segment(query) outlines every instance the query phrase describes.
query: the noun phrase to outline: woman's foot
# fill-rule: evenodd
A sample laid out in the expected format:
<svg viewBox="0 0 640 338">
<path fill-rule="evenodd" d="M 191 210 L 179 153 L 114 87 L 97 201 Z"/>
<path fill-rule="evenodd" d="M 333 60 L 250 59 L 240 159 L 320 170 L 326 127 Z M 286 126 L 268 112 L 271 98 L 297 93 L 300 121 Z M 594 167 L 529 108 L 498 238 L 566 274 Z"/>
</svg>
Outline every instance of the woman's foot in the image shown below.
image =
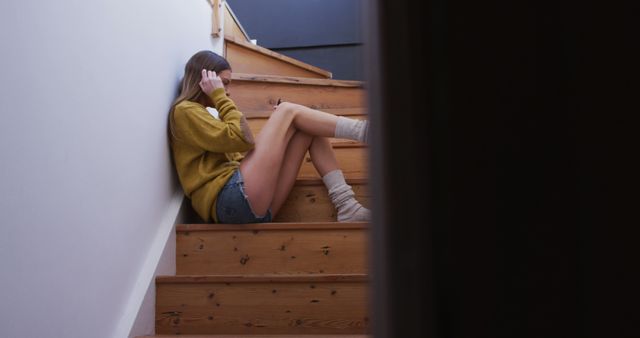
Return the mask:
<svg viewBox="0 0 640 338">
<path fill-rule="evenodd" d="M 341 170 L 333 170 L 327 174 L 322 178 L 328 190 L 329 196 L 337 211 L 337 220 L 340 222 L 345 222 L 368 221 L 371 219 L 371 212 L 360 204 L 355 198 L 355 194 L 352 189 L 351 186 L 347 185 Z"/>
<path fill-rule="evenodd" d="M 352 197 L 352 201 L 356 202 L 338 209 L 337 221 L 342 222 L 367 222 L 371 220 L 371 214 L 370 210 L 364 207 Z"/>
</svg>

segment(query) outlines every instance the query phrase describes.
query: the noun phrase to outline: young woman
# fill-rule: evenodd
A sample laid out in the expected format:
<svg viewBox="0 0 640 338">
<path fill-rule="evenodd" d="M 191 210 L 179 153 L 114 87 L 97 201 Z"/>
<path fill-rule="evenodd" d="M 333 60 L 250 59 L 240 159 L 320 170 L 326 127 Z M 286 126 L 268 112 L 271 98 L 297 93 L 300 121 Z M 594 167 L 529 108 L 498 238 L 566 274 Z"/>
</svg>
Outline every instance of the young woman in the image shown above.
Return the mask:
<svg viewBox="0 0 640 338">
<path fill-rule="evenodd" d="M 305 153 L 309 151 L 314 166 L 320 175 L 328 190 L 330 198 L 337 210 L 337 221 L 366 221 L 370 219 L 370 211 L 356 201 L 354 192 L 346 183 L 327 137 L 344 138 L 367 142 L 368 122 L 340 117 L 293 103 L 283 102 L 277 105 L 259 134 L 254 138 L 243 115 L 229 97 L 228 85 L 231 81 L 231 67 L 224 58 L 210 51 L 199 51 L 187 62 L 181 90 L 171 109 L 169 122 L 172 152 L 179 178 L 186 196 L 190 198 L 195 211 L 206 221 L 213 220 L 219 223 L 245 223 L 270 222 L 283 205 L 294 184 Z M 219 119 L 214 118 L 205 107 L 215 107 L 219 114 Z"/>
</svg>

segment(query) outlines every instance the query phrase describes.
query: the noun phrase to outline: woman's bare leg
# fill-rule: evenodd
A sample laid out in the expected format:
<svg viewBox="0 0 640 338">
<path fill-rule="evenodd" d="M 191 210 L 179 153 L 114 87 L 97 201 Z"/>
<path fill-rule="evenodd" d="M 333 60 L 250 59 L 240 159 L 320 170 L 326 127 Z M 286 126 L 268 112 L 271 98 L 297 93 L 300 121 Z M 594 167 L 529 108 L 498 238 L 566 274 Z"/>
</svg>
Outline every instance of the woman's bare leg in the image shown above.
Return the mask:
<svg viewBox="0 0 640 338">
<path fill-rule="evenodd" d="M 298 130 L 302 131 L 312 136 L 334 137 L 335 133 L 338 116 L 321 111 L 315 110 L 302 105 L 286 102 L 278 106 L 275 112 L 282 112 L 291 119 L 290 123 Z"/>
<path fill-rule="evenodd" d="M 271 210 L 274 217 L 278 214 L 282 206 L 291 192 L 296 180 L 305 156 L 312 143 L 315 138 L 303 132 L 296 132 L 290 142 L 285 155 L 271 205 Z"/>
<path fill-rule="evenodd" d="M 313 137 L 301 132 L 297 132 L 292 139 L 286 153 L 271 207 L 272 213 L 275 216 L 280 210 L 282 206 L 291 192 L 307 150 L 308 149 L 314 166 L 322 178 L 327 173 L 338 168 L 338 163 L 334 152 L 327 138 L 319 137 Z"/>
<path fill-rule="evenodd" d="M 309 151 L 313 162 L 316 169 L 321 176 L 324 183 L 328 191 L 330 200 L 334 205 L 337 212 L 336 216 L 338 221 L 367 221 L 371 218 L 369 210 L 365 208 L 356 200 L 354 191 L 346 182 L 343 174 L 339 167 L 334 151 L 330 143 L 329 139 L 321 137 L 315 137 Z"/>
<path fill-rule="evenodd" d="M 254 149 L 247 153 L 244 159 L 241 161 L 240 168 L 245 184 L 245 192 L 254 212 L 260 216 L 265 215 L 271 203 L 275 189 L 277 186 L 279 173 L 281 169 L 285 153 L 289 143 L 296 131 L 290 124 L 282 123 L 281 119 L 270 119 L 257 136 Z"/>
<path fill-rule="evenodd" d="M 276 109 L 255 139 L 255 148 L 242 160 L 240 168 L 245 182 L 245 190 L 254 212 L 260 216 L 264 215 L 273 202 L 274 196 L 279 183 L 280 172 L 283 166 L 285 154 L 291 139 L 299 126 L 307 130 L 331 136 L 336 125 L 337 117 L 331 114 L 310 109 L 297 104 L 281 103 Z"/>
<path fill-rule="evenodd" d="M 290 160 L 285 161 L 285 153 L 295 132 L 299 130 L 309 135 L 330 137 L 334 136 L 337 120 L 337 116 L 292 103 L 282 103 L 275 110 L 255 140 L 255 148 L 242 160 L 240 169 L 245 181 L 245 191 L 255 213 L 261 216 L 265 214 L 268 208 L 272 206 L 275 194 L 279 185 L 281 172 L 284 165 L 301 165 L 302 158 L 294 164 L 288 164 Z M 292 169 L 288 168 L 287 173 Z"/>
<path fill-rule="evenodd" d="M 287 103 L 287 107 L 294 112 L 294 125 L 297 129 L 313 136 L 332 137 L 345 138 L 367 143 L 368 139 L 368 121 L 358 120 L 337 116 L 309 108 L 305 106 L 295 104 Z"/>
<path fill-rule="evenodd" d="M 339 165 L 334 151 L 332 147 L 328 138 L 322 137 L 314 137 L 309 150 L 312 162 L 316 170 L 319 174 L 322 177 L 331 171 L 338 169 Z"/>
</svg>

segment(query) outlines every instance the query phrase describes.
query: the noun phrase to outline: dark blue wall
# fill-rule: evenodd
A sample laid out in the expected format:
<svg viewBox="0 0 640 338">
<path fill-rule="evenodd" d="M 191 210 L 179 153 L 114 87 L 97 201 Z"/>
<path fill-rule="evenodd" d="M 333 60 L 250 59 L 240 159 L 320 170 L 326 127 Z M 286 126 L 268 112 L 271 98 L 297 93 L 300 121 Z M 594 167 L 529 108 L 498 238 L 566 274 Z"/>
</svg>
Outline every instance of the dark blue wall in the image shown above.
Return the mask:
<svg viewBox="0 0 640 338">
<path fill-rule="evenodd" d="M 332 72 L 334 79 L 362 80 L 363 76 L 362 61 L 361 7 L 364 0 L 227 0 L 230 6 L 251 38 L 257 39 L 259 45 Z"/>
</svg>

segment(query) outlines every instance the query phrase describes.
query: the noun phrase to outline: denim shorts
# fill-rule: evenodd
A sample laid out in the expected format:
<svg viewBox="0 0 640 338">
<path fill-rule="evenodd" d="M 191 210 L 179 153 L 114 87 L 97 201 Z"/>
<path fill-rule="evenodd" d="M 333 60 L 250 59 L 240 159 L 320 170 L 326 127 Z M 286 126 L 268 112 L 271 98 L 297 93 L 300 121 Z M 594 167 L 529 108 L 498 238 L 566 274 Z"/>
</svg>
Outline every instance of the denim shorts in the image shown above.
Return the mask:
<svg viewBox="0 0 640 338">
<path fill-rule="evenodd" d="M 219 223 L 233 224 L 262 223 L 271 222 L 272 219 L 271 210 L 267 210 L 267 214 L 261 217 L 256 215 L 253 211 L 244 190 L 244 181 L 239 169 L 237 169 L 220 192 L 218 193 L 216 205 L 216 212 Z"/>
</svg>

